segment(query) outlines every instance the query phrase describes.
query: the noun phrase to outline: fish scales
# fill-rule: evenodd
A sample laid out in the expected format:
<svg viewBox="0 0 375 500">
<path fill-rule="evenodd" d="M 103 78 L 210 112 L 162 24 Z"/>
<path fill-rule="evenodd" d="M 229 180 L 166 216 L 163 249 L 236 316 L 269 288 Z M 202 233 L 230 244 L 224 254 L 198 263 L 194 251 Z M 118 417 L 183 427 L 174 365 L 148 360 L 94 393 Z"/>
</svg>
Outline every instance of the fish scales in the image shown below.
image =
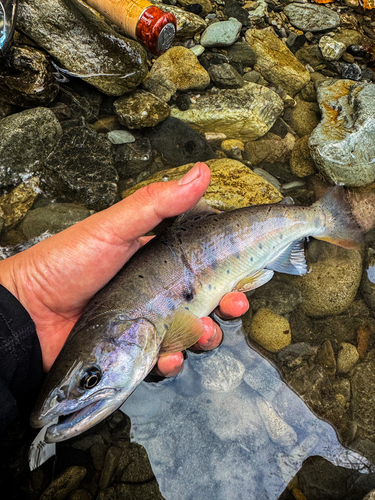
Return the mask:
<svg viewBox="0 0 375 500">
<path fill-rule="evenodd" d="M 43 427 L 60 415 L 60 422 L 47 428 L 46 440 L 51 442 L 64 440 L 88 429 L 117 409 L 153 367 L 160 353 L 176 352 L 195 343 L 203 332 L 203 325 L 199 318 L 207 315 L 217 306 L 223 295 L 239 286 L 248 289 L 256 288 L 270 279 L 274 270 L 295 274 L 303 274 L 306 270 L 302 241 L 307 236 L 313 236 L 349 248 L 355 247 L 361 241 L 362 233 L 353 216 L 343 188 L 335 188 L 321 200 L 310 207 L 298 207 L 279 205 L 268 205 L 244 208 L 225 213 L 186 214 L 178 218 L 172 226 L 158 235 L 135 254 L 123 268 L 90 302 L 70 334 L 47 378 L 31 417 L 33 427 Z"/>
</svg>

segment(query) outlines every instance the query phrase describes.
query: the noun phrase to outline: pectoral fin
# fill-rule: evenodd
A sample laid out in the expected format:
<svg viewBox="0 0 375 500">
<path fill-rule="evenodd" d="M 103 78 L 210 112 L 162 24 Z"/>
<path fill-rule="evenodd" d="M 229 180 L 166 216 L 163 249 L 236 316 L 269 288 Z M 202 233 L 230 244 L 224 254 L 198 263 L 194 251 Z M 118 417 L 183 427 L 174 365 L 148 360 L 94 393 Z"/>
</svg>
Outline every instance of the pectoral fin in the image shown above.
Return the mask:
<svg viewBox="0 0 375 500">
<path fill-rule="evenodd" d="M 193 208 L 182 214 L 177 217 L 174 224 L 179 224 L 186 221 L 194 219 L 194 218 L 211 214 L 220 214 L 220 211 L 211 207 L 204 198 L 201 198 L 197 204 Z"/>
<path fill-rule="evenodd" d="M 197 342 L 204 332 L 204 325 L 200 319 L 189 311 L 185 309 L 177 312 L 171 325 L 167 331 L 163 340 L 160 350 L 159 355 L 163 355 L 170 354 L 189 348 Z"/>
<path fill-rule="evenodd" d="M 274 272 L 272 270 L 264 269 L 256 273 L 243 279 L 235 286 L 234 290 L 237 291 L 246 292 L 257 288 L 263 285 L 269 281 L 273 276 Z"/>
<path fill-rule="evenodd" d="M 289 245 L 284 252 L 271 262 L 267 264 L 267 268 L 281 273 L 285 273 L 295 275 L 301 275 L 306 274 L 307 270 L 307 266 L 305 258 L 304 245 L 304 240 L 298 240 Z"/>
</svg>

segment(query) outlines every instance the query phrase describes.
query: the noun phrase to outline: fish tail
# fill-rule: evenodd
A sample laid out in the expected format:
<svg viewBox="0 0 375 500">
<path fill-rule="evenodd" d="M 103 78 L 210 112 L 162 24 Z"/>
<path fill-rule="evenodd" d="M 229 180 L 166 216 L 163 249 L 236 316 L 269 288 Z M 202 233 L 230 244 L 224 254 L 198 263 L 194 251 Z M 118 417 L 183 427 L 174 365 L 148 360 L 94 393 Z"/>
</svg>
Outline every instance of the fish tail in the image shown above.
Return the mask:
<svg viewBox="0 0 375 500">
<path fill-rule="evenodd" d="M 363 240 L 363 230 L 353 215 L 352 209 L 347 192 L 343 187 L 337 186 L 328 191 L 322 199 L 313 204 L 313 207 L 322 209 L 326 216 L 326 223 L 324 229 L 321 234 L 314 234 L 315 238 L 329 242 L 342 247 L 352 249 L 359 248 Z"/>
</svg>

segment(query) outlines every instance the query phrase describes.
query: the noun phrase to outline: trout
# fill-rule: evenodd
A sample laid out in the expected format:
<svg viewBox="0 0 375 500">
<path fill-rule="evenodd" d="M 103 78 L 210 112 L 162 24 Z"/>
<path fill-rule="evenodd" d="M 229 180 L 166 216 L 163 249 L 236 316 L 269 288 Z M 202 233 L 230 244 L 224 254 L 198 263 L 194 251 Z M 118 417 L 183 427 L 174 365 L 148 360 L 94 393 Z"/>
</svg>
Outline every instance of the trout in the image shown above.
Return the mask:
<svg viewBox="0 0 375 500">
<path fill-rule="evenodd" d="M 203 333 L 204 328 L 200 319 L 212 312 L 226 293 L 235 290 L 249 291 L 271 280 L 274 271 L 298 275 L 308 272 L 304 252 L 304 239 L 310 236 L 347 248 L 358 248 L 362 238 L 362 230 L 354 220 L 344 187 L 335 187 L 310 207 L 282 205 L 278 204 L 254 206 L 221 213 L 201 203 L 175 220 L 173 225 L 159 234 L 135 254 L 111 281 L 94 296 L 72 330 L 63 348 L 48 374 L 31 416 L 31 425 L 37 428 L 46 426 L 59 416 L 59 422 L 47 427 L 45 440 L 52 443 L 71 438 L 90 428 L 118 409 L 155 365 L 158 356 L 183 350 L 193 345 Z"/>
</svg>

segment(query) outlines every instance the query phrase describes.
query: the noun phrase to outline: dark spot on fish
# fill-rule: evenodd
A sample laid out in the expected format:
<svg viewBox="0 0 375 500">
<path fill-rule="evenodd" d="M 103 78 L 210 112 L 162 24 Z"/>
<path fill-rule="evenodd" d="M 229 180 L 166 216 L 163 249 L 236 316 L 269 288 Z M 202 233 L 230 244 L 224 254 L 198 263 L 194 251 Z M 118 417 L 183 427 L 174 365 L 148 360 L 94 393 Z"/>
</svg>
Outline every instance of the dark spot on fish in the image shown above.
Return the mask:
<svg viewBox="0 0 375 500">
<path fill-rule="evenodd" d="M 283 234 L 280 234 L 280 239 L 284 238 L 283 237 Z"/>
<path fill-rule="evenodd" d="M 164 263 L 167 264 L 169 262 L 166 260 L 164 260 Z"/>
<path fill-rule="evenodd" d="M 183 290 L 181 296 L 182 294 L 182 298 L 188 302 L 191 302 L 189 301 L 193 300 L 194 296 L 193 292 L 190 290 Z"/>
<path fill-rule="evenodd" d="M 186 228 L 182 227 L 180 227 L 180 231 L 181 230 L 186 232 L 188 230 Z"/>
<path fill-rule="evenodd" d="M 227 274 L 230 274 L 230 270 L 227 270 Z"/>
<path fill-rule="evenodd" d="M 185 307 L 185 309 L 189 311 L 189 307 Z"/>
<path fill-rule="evenodd" d="M 143 279 L 145 277 L 142 275 L 138 275 L 140 276 L 138 277 Z"/>
<path fill-rule="evenodd" d="M 210 283 L 208 286 L 209 290 L 213 289 L 212 288 L 212 286 Z"/>
<path fill-rule="evenodd" d="M 254 258 L 253 260 L 253 256 L 252 258 L 251 256 L 250 261 L 253 262 Z"/>
<path fill-rule="evenodd" d="M 212 219 L 217 222 L 218 222 L 218 219 L 216 218 Z"/>
<path fill-rule="evenodd" d="M 260 245 L 259 243 L 259 249 L 262 249 L 263 248 L 261 243 Z"/>
<path fill-rule="evenodd" d="M 166 330 L 170 329 L 169 328 L 167 324 L 164 324 L 165 331 Z"/>
</svg>

